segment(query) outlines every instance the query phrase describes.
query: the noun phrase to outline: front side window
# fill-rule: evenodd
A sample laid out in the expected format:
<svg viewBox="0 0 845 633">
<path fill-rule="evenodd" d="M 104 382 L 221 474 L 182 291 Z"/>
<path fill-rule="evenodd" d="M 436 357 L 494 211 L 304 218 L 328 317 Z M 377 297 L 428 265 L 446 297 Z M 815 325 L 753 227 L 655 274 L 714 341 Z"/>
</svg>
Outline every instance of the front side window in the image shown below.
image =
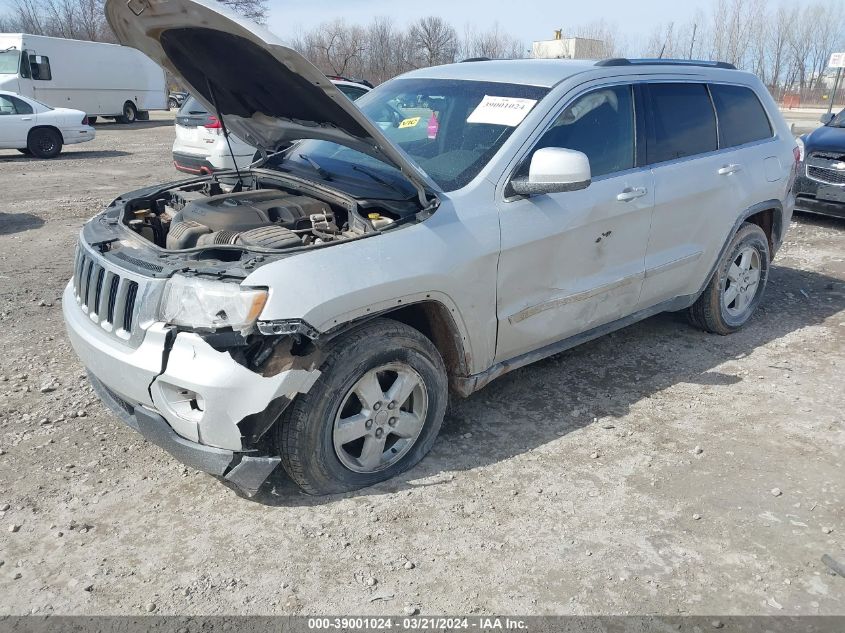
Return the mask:
<svg viewBox="0 0 845 633">
<path fill-rule="evenodd" d="M 549 147 L 565 148 L 580 151 L 588 156 L 593 178 L 633 168 L 635 164 L 635 131 L 632 86 L 626 85 L 599 89 L 582 96 L 567 107 L 540 139 L 520 170 L 520 175 L 527 175 L 531 157 L 536 150 Z"/>
<path fill-rule="evenodd" d="M 484 168 L 527 115 L 548 92 L 548 88 L 506 83 L 443 79 L 408 79 L 393 80 L 382 84 L 356 101 L 362 112 L 378 126 L 386 137 L 405 152 L 445 191 L 453 191 L 466 185 Z M 396 169 L 377 159 L 347 147 L 328 141 L 306 140 L 297 144 L 293 150 L 270 159 L 265 167 L 287 167 L 300 165 L 305 170 L 313 160 L 331 174 L 373 180 L 360 174 L 360 168 L 377 172 L 379 177 L 387 177 L 392 185 L 401 186 L 404 179 Z"/>
<path fill-rule="evenodd" d="M 712 84 L 710 88 L 718 117 L 720 148 L 733 147 L 756 141 L 772 138 L 773 132 L 768 117 L 759 99 L 751 89 L 739 86 Z"/>
<path fill-rule="evenodd" d="M 31 74 L 33 80 L 52 80 L 49 58 L 47 56 L 37 55 L 29 55 Z"/>
<path fill-rule="evenodd" d="M 649 163 L 659 163 L 713 151 L 717 149 L 716 117 L 707 88 L 704 84 L 683 83 L 647 84 L 647 111 L 650 115 L 650 129 L 647 146 L 647 159 Z"/>
</svg>

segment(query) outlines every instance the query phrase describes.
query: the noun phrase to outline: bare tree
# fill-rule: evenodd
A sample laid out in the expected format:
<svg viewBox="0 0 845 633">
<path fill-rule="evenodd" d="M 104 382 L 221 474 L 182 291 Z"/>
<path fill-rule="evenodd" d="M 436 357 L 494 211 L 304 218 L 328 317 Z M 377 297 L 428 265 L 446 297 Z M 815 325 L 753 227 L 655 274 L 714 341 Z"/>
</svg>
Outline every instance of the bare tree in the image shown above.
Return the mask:
<svg viewBox="0 0 845 633">
<path fill-rule="evenodd" d="M 491 28 L 485 31 L 479 31 L 468 25 L 465 30 L 465 34 L 461 54 L 463 58 L 483 57 L 494 59 L 512 59 L 525 57 L 525 49 L 523 43 L 502 30 L 498 22 L 495 22 Z"/>
<path fill-rule="evenodd" d="M 267 0 L 217 0 L 228 7 L 238 14 L 254 21 L 260 24 L 265 24 L 268 16 L 268 4 Z"/>
<path fill-rule="evenodd" d="M 458 49 L 458 38 L 455 28 L 436 15 L 421 18 L 411 26 L 409 34 L 414 45 L 418 50 L 421 60 L 421 65 L 430 66 L 454 62 Z"/>
</svg>

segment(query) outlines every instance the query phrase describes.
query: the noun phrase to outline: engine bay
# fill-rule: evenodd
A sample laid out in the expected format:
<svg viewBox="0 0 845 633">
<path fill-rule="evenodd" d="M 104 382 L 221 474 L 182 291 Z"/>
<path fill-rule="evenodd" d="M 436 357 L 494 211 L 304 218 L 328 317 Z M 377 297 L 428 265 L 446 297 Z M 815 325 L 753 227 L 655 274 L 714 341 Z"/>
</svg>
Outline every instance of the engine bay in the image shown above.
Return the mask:
<svg viewBox="0 0 845 633">
<path fill-rule="evenodd" d="M 322 245 L 363 237 L 394 225 L 398 220 L 410 217 L 420 208 L 405 202 L 387 201 L 359 201 L 339 193 L 333 194 L 304 186 L 299 187 L 250 179 L 246 185 L 240 180 L 232 182 L 213 177 L 201 182 L 195 182 L 164 190 L 151 197 L 127 200 L 123 213 L 123 222 L 129 229 L 161 248 L 171 251 L 230 248 L 243 250 L 278 251 Z"/>
</svg>

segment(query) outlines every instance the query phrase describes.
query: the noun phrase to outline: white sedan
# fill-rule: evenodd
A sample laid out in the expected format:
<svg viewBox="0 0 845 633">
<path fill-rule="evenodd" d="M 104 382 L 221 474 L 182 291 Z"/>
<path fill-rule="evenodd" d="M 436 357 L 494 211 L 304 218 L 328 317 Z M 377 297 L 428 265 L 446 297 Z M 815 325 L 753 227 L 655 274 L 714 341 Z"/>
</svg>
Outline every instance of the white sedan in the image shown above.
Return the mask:
<svg viewBox="0 0 845 633">
<path fill-rule="evenodd" d="M 59 154 L 63 145 L 72 144 L 93 140 L 95 136 L 95 130 L 90 124 L 85 113 L 77 110 L 51 107 L 33 99 L 9 92 L 0 91 L 0 149 L 17 149 L 23 153 L 33 155 L 40 158 L 52 158 Z"/>
</svg>

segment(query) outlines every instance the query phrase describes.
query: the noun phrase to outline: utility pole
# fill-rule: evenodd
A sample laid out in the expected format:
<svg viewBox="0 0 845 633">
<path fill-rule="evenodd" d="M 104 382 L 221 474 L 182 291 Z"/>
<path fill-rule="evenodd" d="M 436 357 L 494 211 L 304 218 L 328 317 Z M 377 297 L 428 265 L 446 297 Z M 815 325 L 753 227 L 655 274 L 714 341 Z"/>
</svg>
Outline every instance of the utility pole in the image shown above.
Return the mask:
<svg viewBox="0 0 845 633">
<path fill-rule="evenodd" d="M 842 72 L 842 67 L 837 68 L 837 72 L 832 91 L 830 95 L 829 100 L 828 108 L 827 112 L 830 113 L 832 112 L 833 105 L 839 85 Z"/>
<path fill-rule="evenodd" d="M 695 23 L 693 27 L 692 37 L 690 46 L 689 55 L 688 59 L 692 59 L 695 41 L 697 29 L 697 23 Z"/>
</svg>

